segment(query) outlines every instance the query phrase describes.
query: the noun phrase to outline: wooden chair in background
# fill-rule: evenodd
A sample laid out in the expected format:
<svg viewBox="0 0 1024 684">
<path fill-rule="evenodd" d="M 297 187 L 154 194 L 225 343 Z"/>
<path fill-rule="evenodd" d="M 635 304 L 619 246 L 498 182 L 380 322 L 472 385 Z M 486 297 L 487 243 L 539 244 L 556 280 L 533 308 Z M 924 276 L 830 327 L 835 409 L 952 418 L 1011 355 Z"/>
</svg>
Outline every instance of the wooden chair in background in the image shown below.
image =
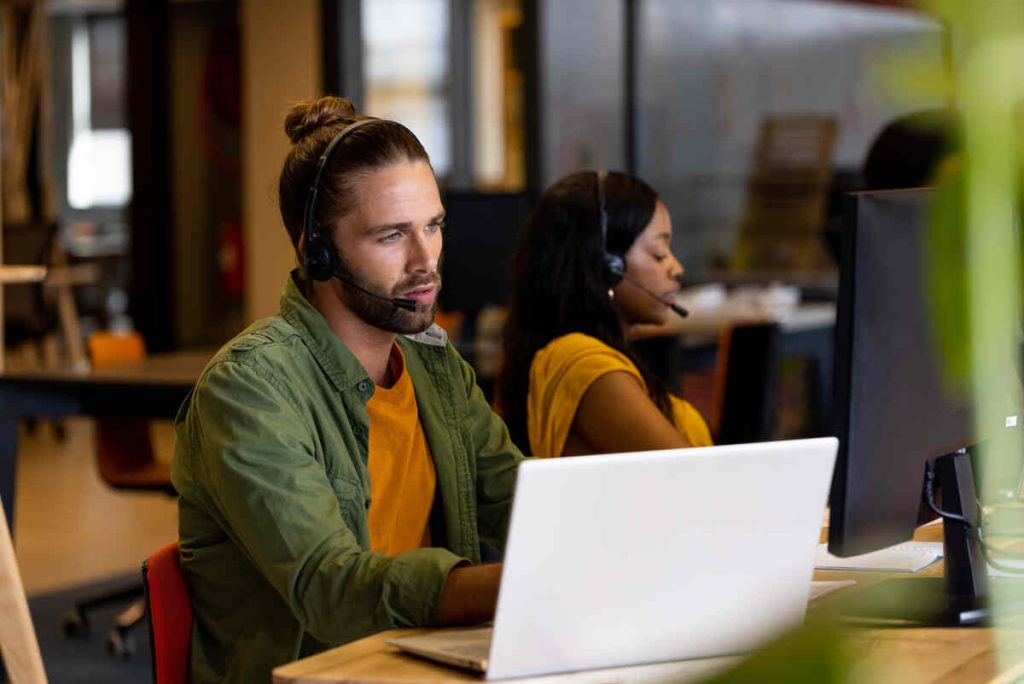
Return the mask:
<svg viewBox="0 0 1024 684">
<path fill-rule="evenodd" d="M 737 271 L 818 271 L 832 267 L 825 245 L 823 232 L 837 130 L 835 117 L 812 115 L 768 116 L 763 120 L 752 174 L 749 181 L 745 208 L 741 222 L 739 239 L 730 268 Z"/>
</svg>

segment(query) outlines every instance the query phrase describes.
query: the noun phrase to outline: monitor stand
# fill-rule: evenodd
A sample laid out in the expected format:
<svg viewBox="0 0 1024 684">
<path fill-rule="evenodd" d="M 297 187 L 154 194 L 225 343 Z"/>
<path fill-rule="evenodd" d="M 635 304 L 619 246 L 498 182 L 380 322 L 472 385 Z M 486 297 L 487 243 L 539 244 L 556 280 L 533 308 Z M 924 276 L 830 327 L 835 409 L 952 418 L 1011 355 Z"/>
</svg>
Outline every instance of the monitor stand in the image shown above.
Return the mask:
<svg viewBox="0 0 1024 684">
<path fill-rule="evenodd" d="M 968 626 L 990 624 L 989 591 L 986 562 L 978 537 L 972 534 L 971 526 L 979 525 L 980 515 L 970 457 L 965 449 L 937 458 L 934 463 L 935 475 L 941 489 L 943 512 L 961 517 L 968 522 L 944 515 L 944 552 L 945 574 L 943 578 L 914 577 L 886 580 L 848 595 L 848 600 L 836 606 L 843 617 L 854 621 L 911 626 Z"/>
</svg>

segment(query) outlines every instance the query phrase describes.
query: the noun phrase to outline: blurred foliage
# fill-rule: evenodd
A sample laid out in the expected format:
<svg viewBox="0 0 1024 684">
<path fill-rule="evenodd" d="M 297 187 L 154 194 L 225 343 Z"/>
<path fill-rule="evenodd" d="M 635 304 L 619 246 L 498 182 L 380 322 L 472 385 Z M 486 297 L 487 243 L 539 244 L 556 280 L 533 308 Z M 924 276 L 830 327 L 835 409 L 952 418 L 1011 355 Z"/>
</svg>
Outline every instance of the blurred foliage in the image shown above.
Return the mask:
<svg viewBox="0 0 1024 684">
<path fill-rule="evenodd" d="M 791 632 L 772 642 L 733 668 L 705 682 L 705 684 L 746 684 L 752 682 L 786 682 L 796 684 L 845 684 L 854 681 L 852 663 L 841 636 L 841 632 L 835 627 L 819 623 L 809 623 L 805 627 Z"/>
<path fill-rule="evenodd" d="M 977 435 L 988 442 L 980 466 L 982 482 L 1005 491 L 1006 484 L 1018 482 L 1024 446 L 1018 431 L 1001 428 L 1011 405 L 1019 408 L 1022 346 L 1022 269 L 1024 262 L 1019 224 L 1022 196 L 1021 170 L 1024 129 L 1024 3 L 1019 0 L 929 0 L 925 5 L 938 16 L 949 31 L 949 74 L 941 81 L 946 83 L 946 97 L 954 104 L 963 133 L 948 161 L 938 170 L 929 234 L 925 249 L 927 287 L 931 295 L 931 319 L 951 387 L 972 393 Z"/>
<path fill-rule="evenodd" d="M 986 441 L 983 452 L 976 453 L 986 500 L 1019 501 L 1024 449 L 1021 428 L 1007 429 L 1008 404 L 1019 417 L 1021 410 L 1021 369 L 1024 329 L 1022 322 L 1024 259 L 1020 236 L 1024 161 L 1024 8 L 1022 0 L 928 0 L 926 6 L 943 21 L 951 36 L 949 94 L 961 118 L 963 135 L 957 162 L 949 176 L 940 178 L 926 253 L 934 323 L 950 379 L 970 389 L 975 410 L 975 429 Z M 1019 605 L 1024 593 L 1021 582 L 1009 582 L 991 587 L 996 620 L 1006 619 L 1005 606 Z M 989 514 L 981 523 L 988 537 L 1002 531 L 1021 537 L 1018 522 L 1007 529 Z M 1006 636 L 997 631 L 997 639 L 1007 646 Z"/>
</svg>

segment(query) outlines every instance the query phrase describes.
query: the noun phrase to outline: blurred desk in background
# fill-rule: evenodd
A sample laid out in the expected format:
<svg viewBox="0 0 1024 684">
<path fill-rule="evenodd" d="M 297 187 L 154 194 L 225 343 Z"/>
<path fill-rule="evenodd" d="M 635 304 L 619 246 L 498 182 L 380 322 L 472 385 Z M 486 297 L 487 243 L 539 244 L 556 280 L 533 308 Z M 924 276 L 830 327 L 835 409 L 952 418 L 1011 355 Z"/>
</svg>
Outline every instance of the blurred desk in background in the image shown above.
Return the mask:
<svg viewBox="0 0 1024 684">
<path fill-rule="evenodd" d="M 728 286 L 765 286 L 775 283 L 784 283 L 798 287 L 805 293 L 835 299 L 838 293 L 839 274 L 837 267 L 827 269 L 809 270 L 775 269 L 744 270 L 740 271 L 723 269 L 706 270 L 701 273 L 699 283 L 717 283 Z"/>
<path fill-rule="evenodd" d="M 49 418 L 69 416 L 156 418 L 174 418 L 178 409 L 213 354 L 213 349 L 153 355 L 137 362 L 81 371 L 65 368 L 0 372 L 0 495 L 12 531 L 13 524 L 18 446 L 18 420 L 25 418 Z"/>
<path fill-rule="evenodd" d="M 687 289 L 677 297 L 677 302 L 689 310 L 690 316 L 682 318 L 671 314 L 663 325 L 635 325 L 631 331 L 638 351 L 654 372 L 674 388 L 678 387 L 680 378 L 707 373 L 726 362 L 721 352 L 735 329 L 770 324 L 778 326 L 778 346 L 770 351 L 779 357 L 772 362 L 771 372 L 779 373 L 781 365 L 796 360 L 807 360 L 799 370 L 807 379 L 800 391 L 806 394 L 805 427 L 795 434 L 786 432 L 781 437 L 798 437 L 831 434 L 832 426 L 834 332 L 837 306 L 832 302 L 799 302 L 800 291 L 792 286 L 746 287 L 727 292 L 722 284 Z M 712 397 L 706 409 L 714 413 L 723 408 L 715 404 L 722 397 Z M 793 383 L 783 377 L 782 383 L 788 387 Z"/>
</svg>

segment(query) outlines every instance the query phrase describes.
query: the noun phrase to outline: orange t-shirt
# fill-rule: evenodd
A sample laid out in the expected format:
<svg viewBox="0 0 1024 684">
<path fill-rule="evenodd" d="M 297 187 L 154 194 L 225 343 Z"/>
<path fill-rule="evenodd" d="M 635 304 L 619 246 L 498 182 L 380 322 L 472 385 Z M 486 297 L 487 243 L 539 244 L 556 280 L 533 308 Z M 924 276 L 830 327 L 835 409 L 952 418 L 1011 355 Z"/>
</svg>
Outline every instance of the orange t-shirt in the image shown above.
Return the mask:
<svg viewBox="0 0 1024 684">
<path fill-rule="evenodd" d="M 371 502 L 368 517 L 371 550 L 394 556 L 419 548 L 430 545 L 429 519 L 435 492 L 436 472 L 419 418 L 413 384 L 405 368 L 404 358 L 398 346 L 393 345 L 389 368 L 395 381 L 391 388 L 377 387 L 367 406 L 370 424 L 368 466 L 371 483 Z"/>
</svg>

